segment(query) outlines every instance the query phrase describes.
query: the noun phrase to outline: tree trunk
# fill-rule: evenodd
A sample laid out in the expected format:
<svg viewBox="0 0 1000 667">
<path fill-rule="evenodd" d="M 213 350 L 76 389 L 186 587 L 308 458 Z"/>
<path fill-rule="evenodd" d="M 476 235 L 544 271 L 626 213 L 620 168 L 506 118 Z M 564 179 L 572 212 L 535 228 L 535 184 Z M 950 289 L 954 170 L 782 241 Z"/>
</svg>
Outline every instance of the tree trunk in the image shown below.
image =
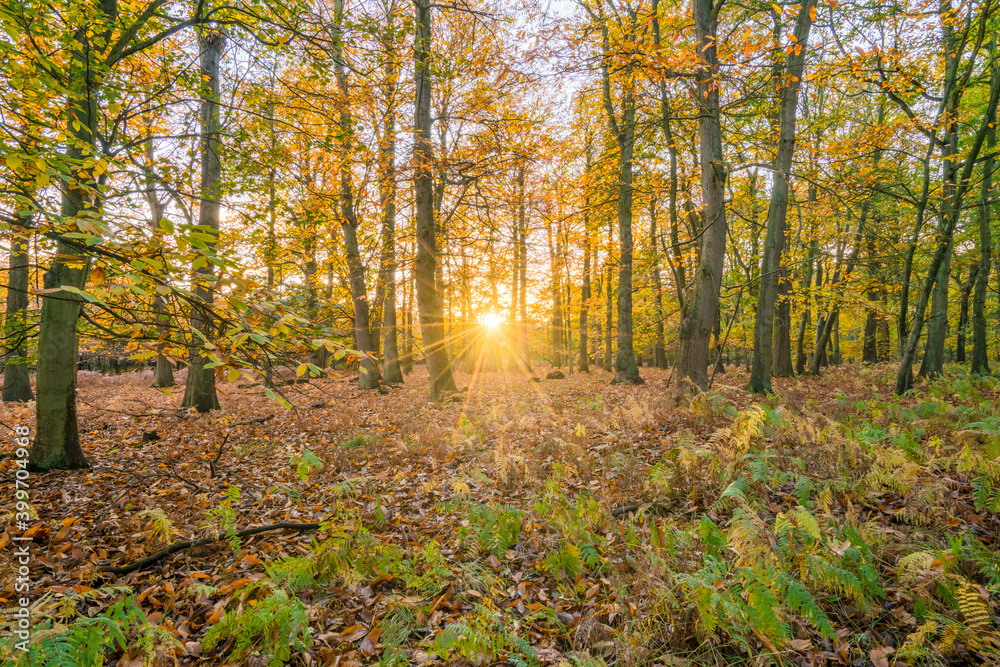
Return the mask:
<svg viewBox="0 0 1000 667">
<path fill-rule="evenodd" d="M 791 285 L 787 267 L 782 266 L 779 272 L 779 280 L 775 311 L 775 321 L 773 341 L 773 359 L 772 372 L 775 377 L 790 377 L 794 375 L 792 366 L 791 347 L 791 303 L 790 299 Z"/>
<path fill-rule="evenodd" d="M 572 295 L 572 277 L 570 269 L 569 252 L 569 225 L 567 221 L 562 224 L 562 244 L 563 252 L 561 262 L 565 272 L 565 293 L 564 324 L 566 358 L 569 376 L 573 374 L 575 365 L 573 352 Z"/>
<path fill-rule="evenodd" d="M 560 255 L 553 243 L 553 233 L 551 221 L 545 220 L 545 226 L 546 230 L 550 263 L 550 296 L 552 303 L 552 314 L 550 335 L 553 357 L 553 366 L 559 368 L 562 364 L 562 344 L 563 340 L 562 329 L 561 285 L 560 277 L 561 273 L 559 265 Z"/>
<path fill-rule="evenodd" d="M 414 285 L 411 277 L 408 273 L 404 283 L 405 289 L 404 299 L 405 305 L 404 344 L 403 369 L 404 374 L 408 375 L 412 373 L 414 332 L 413 319 Z"/>
<path fill-rule="evenodd" d="M 972 314 L 973 343 L 971 365 L 972 372 L 978 374 L 989 374 L 987 333 L 985 309 L 992 259 L 991 217 L 992 209 L 991 197 L 992 181 L 996 162 L 994 156 L 997 144 L 996 131 L 996 108 L 986 118 L 988 127 L 987 138 L 987 156 L 983 164 L 983 179 L 978 207 L 979 247 L 979 266 L 973 295 Z M 996 37 L 994 38 L 991 55 L 995 54 Z"/>
<path fill-rule="evenodd" d="M 978 263 L 973 266 L 967 281 L 961 285 L 960 300 L 960 316 L 956 338 L 956 350 L 955 361 L 958 363 L 966 363 L 966 345 L 967 331 L 969 320 L 969 302 L 972 291 L 977 279 L 978 272 L 980 268 Z"/>
<path fill-rule="evenodd" d="M 605 56 L 601 64 L 602 87 L 603 99 L 609 129 L 619 149 L 618 218 L 620 249 L 617 294 L 617 341 L 618 347 L 614 365 L 615 376 L 611 383 L 641 383 L 633 345 L 632 264 L 633 258 L 632 217 L 633 185 L 633 160 L 636 126 L 635 84 L 630 65 L 626 65 L 624 76 L 621 117 L 617 116 L 611 87 L 610 68 L 607 58 L 611 54 L 608 23 L 602 20 L 600 24 Z M 634 34 L 636 27 L 633 15 L 631 28 Z"/>
<path fill-rule="evenodd" d="M 77 322 L 82 311 L 82 297 L 61 288 L 84 289 L 91 261 L 77 245 L 60 238 L 54 259 L 44 278 L 44 288 L 59 294 L 47 293 L 43 299 L 39 327 L 37 374 L 36 433 L 29 454 L 29 470 L 43 472 L 52 469 L 75 469 L 89 466 L 80 445 L 76 408 L 76 379 L 78 344 Z M 70 92 L 66 134 L 71 138 L 65 150 L 71 165 L 80 165 L 85 155 L 97 154 L 97 112 L 99 85 L 90 66 L 89 55 L 84 46 L 90 39 L 90 26 L 77 30 L 67 87 Z M 100 215 L 97 184 L 89 171 L 74 166 L 73 178 L 63 192 L 60 212 L 65 219 L 74 220 L 83 210 L 88 215 Z M 94 2 L 94 9 L 103 20 L 112 21 L 103 4 Z"/>
<path fill-rule="evenodd" d="M 159 340 L 156 349 L 154 376 L 152 387 L 161 388 L 174 386 L 173 365 L 163 352 L 165 345 L 163 341 L 169 333 L 169 317 L 166 311 L 166 301 L 163 295 L 155 293 L 152 298 L 151 303 Z M 155 149 L 153 140 L 152 117 L 148 114 L 143 118 L 147 133 L 145 145 L 146 156 L 145 195 L 150 211 L 150 231 L 157 244 L 161 242 L 163 231 L 160 227 L 160 221 L 163 216 L 162 206 L 159 201 L 154 170 L 155 166 Z"/>
<path fill-rule="evenodd" d="M 578 367 L 579 371 L 589 373 L 589 361 L 588 322 L 591 293 L 591 249 L 590 208 L 589 189 L 584 204 L 583 234 L 584 254 L 582 276 L 581 298 L 579 320 L 579 344 Z M 589 176 L 591 169 L 591 144 L 589 138 L 586 147 L 586 158 L 585 175 Z"/>
<path fill-rule="evenodd" d="M 437 400 L 457 390 L 452 372 L 445 339 L 443 311 L 436 283 L 437 251 L 432 168 L 433 160 L 431 141 L 431 82 L 430 61 L 431 39 L 431 0 L 414 0 L 415 13 L 414 58 L 415 109 L 414 126 L 414 172 L 415 218 L 417 247 L 414 268 L 419 316 L 429 379 L 431 400 Z"/>
<path fill-rule="evenodd" d="M 662 370 L 667 367 L 665 349 L 663 297 L 662 293 L 663 289 L 659 265 L 659 256 L 657 240 L 657 225 L 655 200 L 650 200 L 650 246 L 651 268 L 653 280 L 654 298 L 656 323 L 654 347 L 654 366 Z"/>
<path fill-rule="evenodd" d="M 30 216 L 20 216 L 25 225 L 20 227 L 10 226 L 10 250 L 4 326 L 4 342 L 6 350 L 4 358 L 4 372 L 2 398 L 3 402 L 28 402 L 34 400 L 30 379 L 27 339 L 31 331 L 28 322 L 28 295 L 30 264 L 28 237 L 24 234 L 30 226 Z"/>
<path fill-rule="evenodd" d="M 508 320 L 513 324 L 513 339 L 509 347 L 509 359 L 508 368 L 513 369 L 518 369 L 519 341 L 520 330 L 518 317 L 520 273 L 520 217 L 512 221 L 512 237 L 511 241 L 512 253 L 511 290 Z M 517 178 L 518 190 L 518 213 L 520 213 L 524 195 L 523 188 L 523 169 L 519 169 Z"/>
<path fill-rule="evenodd" d="M 518 217 L 519 235 L 519 272 L 520 276 L 519 295 L 519 313 L 518 317 L 519 325 L 518 339 L 520 350 L 520 360 L 522 367 L 522 371 L 530 375 L 533 371 L 531 366 L 528 333 L 527 306 L 527 245 L 526 241 L 528 229 L 527 204 L 527 194 L 522 186 L 522 198 Z"/>
<path fill-rule="evenodd" d="M 606 261 L 606 274 L 604 282 L 605 294 L 605 312 L 604 351 L 603 370 L 609 372 L 613 371 L 614 302 L 612 289 L 613 271 L 612 258 L 613 236 L 613 224 L 609 218 L 608 231 L 608 255 Z"/>
<path fill-rule="evenodd" d="M 696 74 L 698 104 L 700 108 L 699 136 L 703 206 L 701 220 L 702 231 L 700 264 L 694 276 L 692 294 L 680 332 L 680 349 L 678 363 L 678 381 L 691 383 L 701 390 L 707 390 L 710 337 L 718 311 L 727 233 L 724 197 L 726 174 L 722 145 L 719 68 L 717 58 L 717 46 L 718 6 L 710 0 L 694 0 L 693 9 L 697 40 L 696 52 L 700 61 Z"/>
<path fill-rule="evenodd" d="M 915 221 L 906 250 L 901 281 L 899 312 L 897 316 L 897 331 L 900 359 L 903 355 L 909 333 L 909 300 L 914 258 L 923 225 L 930 193 L 930 162 L 936 143 L 932 138 L 928 143 L 928 147 L 922 162 L 923 171 L 921 196 L 917 201 L 915 211 Z"/>
<path fill-rule="evenodd" d="M 876 255 L 875 250 L 875 235 L 871 232 L 867 237 L 868 271 L 869 286 L 866 291 L 867 304 L 862 351 L 862 364 L 874 364 L 878 362 L 878 334 L 880 317 L 876 311 L 880 296 L 881 285 L 879 283 L 879 277 L 875 272 Z"/>
<path fill-rule="evenodd" d="M 603 320 L 595 313 L 594 322 L 596 331 L 592 343 L 592 352 L 591 357 L 595 365 L 603 366 L 601 354 L 601 347 L 603 340 Z M 601 302 L 603 298 L 604 272 L 602 268 L 595 271 L 596 284 L 597 286 L 596 290 L 595 305 Z M 595 269 L 598 262 L 599 254 L 595 253 L 594 259 Z"/>
<path fill-rule="evenodd" d="M 377 352 L 370 328 L 369 302 L 357 236 L 358 225 L 355 209 L 352 173 L 352 156 L 354 149 L 354 128 L 350 104 L 351 97 L 346 69 L 343 41 L 343 24 L 344 0 L 334 0 L 333 50 L 334 67 L 340 100 L 339 127 L 341 138 L 339 199 L 341 224 L 344 235 L 346 260 L 353 305 L 355 343 L 361 355 L 358 389 L 368 390 L 377 389 L 380 383 L 380 375 L 376 359 Z"/>
<path fill-rule="evenodd" d="M 219 155 L 220 139 L 219 100 L 219 64 L 226 40 L 223 32 L 207 30 L 199 35 L 202 85 L 200 117 L 201 127 L 200 149 L 201 155 L 201 195 L 199 213 L 199 225 L 210 231 L 213 240 L 208 243 L 208 253 L 213 255 L 219 228 L 221 163 Z M 220 408 L 215 385 L 215 368 L 206 368 L 210 355 L 197 340 L 189 353 L 189 370 L 182 407 L 204 412 Z M 197 299 L 192 304 L 190 317 L 191 327 L 209 341 L 213 333 L 211 306 L 214 296 L 214 264 L 203 257 L 195 261 L 204 265 L 194 271 L 192 291 Z"/>
<path fill-rule="evenodd" d="M 383 369 L 385 382 L 395 384 L 403 382 L 399 358 L 396 301 L 396 235 L 395 231 L 397 186 L 395 169 L 396 147 L 396 95 L 398 74 L 396 60 L 397 45 L 394 35 L 394 15 L 389 11 L 385 49 L 385 80 L 383 91 L 386 106 L 383 130 L 382 163 L 380 188 L 383 219 L 383 230 L 382 265 L 385 273 L 384 286 L 384 299 L 382 303 L 383 319 L 383 346 L 384 364 Z"/>
<path fill-rule="evenodd" d="M 774 331 L 774 320 L 785 240 L 791 170 L 796 137 L 795 133 L 799 93 L 802 80 L 815 0 L 807 0 L 801 5 L 794 33 L 794 48 L 787 57 L 786 73 L 778 73 L 776 84 L 781 91 L 778 147 L 774 164 L 774 175 L 763 254 L 763 259 L 754 329 L 754 357 L 748 389 L 755 393 L 772 393 L 771 376 L 773 366 L 786 375 L 791 369 L 790 349 L 788 336 L 790 315 L 787 297 L 783 300 L 785 305 L 779 316 L 784 318 L 777 338 Z M 773 356 L 776 340 L 782 354 L 776 361 Z M 787 276 L 783 282 L 787 287 Z"/>
<path fill-rule="evenodd" d="M 895 392 L 898 396 L 913 388 L 912 367 L 923 326 L 925 311 L 941 267 L 952 245 L 954 232 L 961 210 L 961 202 L 969 185 L 973 170 L 991 125 L 988 119 L 994 117 L 1000 97 L 1000 65 L 994 64 L 991 75 L 990 94 L 984 119 L 965 157 L 961 176 L 955 179 L 956 187 L 954 193 L 946 198 L 942 212 L 943 224 L 936 249 L 924 281 L 902 357 L 896 380 Z"/>
<path fill-rule="evenodd" d="M 808 254 L 803 270 L 801 285 L 802 291 L 806 298 L 805 307 L 798 331 L 796 349 L 796 373 L 802 375 L 806 369 L 807 357 L 804 350 L 806 330 L 811 326 L 811 309 L 810 304 L 812 299 L 809 294 L 812 284 L 814 259 L 818 251 L 818 242 L 814 239 L 810 242 Z"/>
</svg>

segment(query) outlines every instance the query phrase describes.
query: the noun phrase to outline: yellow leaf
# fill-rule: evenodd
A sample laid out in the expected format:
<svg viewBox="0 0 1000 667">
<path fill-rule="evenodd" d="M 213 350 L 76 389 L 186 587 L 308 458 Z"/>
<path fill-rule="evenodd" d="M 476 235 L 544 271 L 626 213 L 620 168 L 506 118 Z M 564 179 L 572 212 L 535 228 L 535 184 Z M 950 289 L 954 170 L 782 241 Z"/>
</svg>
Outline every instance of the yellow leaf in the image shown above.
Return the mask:
<svg viewBox="0 0 1000 667">
<path fill-rule="evenodd" d="M 307 372 L 308 368 L 308 364 L 307 363 L 303 363 L 298 366 L 298 367 L 296 371 L 297 376 L 302 376 Z"/>
<path fill-rule="evenodd" d="M 771 6 L 775 13 L 780 16 L 782 12 L 781 8 L 776 4 L 772 3 Z"/>
<path fill-rule="evenodd" d="M 92 270 L 90 278 L 93 285 L 101 285 L 106 281 L 106 277 L 105 270 L 101 267 L 97 267 Z"/>
<path fill-rule="evenodd" d="M 810 7 L 810 17 L 811 21 L 815 21 L 816 20 L 817 10 L 815 5 L 814 5 Z"/>
<path fill-rule="evenodd" d="M 19 156 L 11 154 L 6 157 L 6 164 L 10 169 L 15 170 L 20 169 L 23 164 Z"/>
<path fill-rule="evenodd" d="M 233 369 L 228 372 L 227 379 L 230 382 L 235 382 L 240 377 L 240 373 L 238 369 Z"/>
</svg>

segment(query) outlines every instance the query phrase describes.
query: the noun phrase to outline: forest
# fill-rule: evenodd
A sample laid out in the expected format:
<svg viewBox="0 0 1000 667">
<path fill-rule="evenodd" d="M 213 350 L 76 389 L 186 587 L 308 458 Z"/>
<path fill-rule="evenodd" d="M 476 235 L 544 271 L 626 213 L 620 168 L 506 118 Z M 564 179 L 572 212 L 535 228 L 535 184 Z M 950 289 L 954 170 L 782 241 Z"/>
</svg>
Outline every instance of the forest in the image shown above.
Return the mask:
<svg viewBox="0 0 1000 667">
<path fill-rule="evenodd" d="M 735 665 L 984 665 L 1000 663 L 1000 278 L 997 113 L 1000 97 L 999 0 L 0 0 L 0 295 L 3 299 L 0 422 L 0 664 L 21 667 L 218 665 L 668 667 Z"/>
</svg>

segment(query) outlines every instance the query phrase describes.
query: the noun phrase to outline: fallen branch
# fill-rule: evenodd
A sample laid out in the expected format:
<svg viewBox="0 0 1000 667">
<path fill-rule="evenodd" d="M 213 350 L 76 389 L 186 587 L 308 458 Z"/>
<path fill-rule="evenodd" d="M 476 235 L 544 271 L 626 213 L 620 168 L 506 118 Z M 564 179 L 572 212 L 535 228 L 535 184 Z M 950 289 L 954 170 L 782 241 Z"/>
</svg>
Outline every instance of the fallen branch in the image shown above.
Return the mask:
<svg viewBox="0 0 1000 667">
<path fill-rule="evenodd" d="M 611 512 L 612 517 L 616 517 L 633 512 L 638 511 L 639 507 L 634 505 L 628 505 L 612 509 Z"/>
<path fill-rule="evenodd" d="M 116 410 L 100 407 L 77 397 L 78 402 L 101 411 L 110 413 L 126 415 L 135 418 L 158 417 L 163 415 L 166 411 L 143 413 L 136 413 L 120 410 Z"/>
<path fill-rule="evenodd" d="M 280 523 L 246 529 L 234 532 L 230 531 L 224 531 L 215 536 L 194 540 L 177 542 L 162 550 L 126 566 L 117 567 L 113 566 L 101 566 L 98 571 L 119 575 L 127 574 L 144 568 L 176 552 L 191 548 L 226 540 L 232 537 L 245 537 L 269 531 L 286 529 L 295 530 L 318 530 L 322 524 L 318 522 L 312 523 Z"/>
</svg>

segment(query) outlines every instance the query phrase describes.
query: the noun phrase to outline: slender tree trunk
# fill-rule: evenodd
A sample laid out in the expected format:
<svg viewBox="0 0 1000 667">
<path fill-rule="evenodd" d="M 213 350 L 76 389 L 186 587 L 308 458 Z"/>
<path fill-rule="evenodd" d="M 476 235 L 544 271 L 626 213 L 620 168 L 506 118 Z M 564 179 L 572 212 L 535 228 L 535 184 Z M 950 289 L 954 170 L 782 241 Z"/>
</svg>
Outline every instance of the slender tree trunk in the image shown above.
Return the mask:
<svg viewBox="0 0 1000 667">
<path fill-rule="evenodd" d="M 935 252 L 924 281 L 902 357 L 896 380 L 895 392 L 898 396 L 913 388 L 912 367 L 923 326 L 926 308 L 941 267 L 952 245 L 954 232 L 961 210 L 961 203 L 971 178 L 974 167 L 990 129 L 989 119 L 995 116 L 1000 93 L 1000 65 L 995 64 L 991 73 L 990 92 L 984 119 L 966 155 L 961 175 L 955 181 L 957 185 L 955 192 L 945 199 L 942 215 L 944 222 Z"/>
<path fill-rule="evenodd" d="M 562 228 L 562 244 L 563 252 L 561 262 L 565 272 L 565 297 L 564 324 L 566 357 L 569 376 L 573 374 L 574 370 L 573 340 L 572 305 L 572 277 L 570 269 L 569 254 L 569 225 L 567 221 Z"/>
<path fill-rule="evenodd" d="M 651 268 L 653 279 L 654 299 L 656 323 L 654 346 L 654 366 L 663 370 L 667 367 L 665 349 L 663 297 L 662 293 L 663 287 L 660 273 L 659 260 L 656 212 L 655 200 L 650 200 L 650 240 Z"/>
<path fill-rule="evenodd" d="M 880 288 L 877 276 L 875 272 L 875 239 L 873 233 L 868 233 L 867 238 L 868 270 L 869 286 L 866 291 L 866 297 L 867 301 L 863 343 L 862 348 L 862 363 L 869 364 L 874 364 L 878 362 L 878 351 L 877 347 L 879 323 L 880 316 L 876 312 L 880 298 Z"/>
<path fill-rule="evenodd" d="M 375 357 L 377 351 L 370 327 L 369 303 L 357 235 L 358 225 L 355 208 L 352 173 L 352 156 L 354 149 L 354 127 L 350 105 L 351 97 L 346 69 L 343 41 L 343 26 L 344 0 L 334 0 L 333 52 L 334 66 L 340 100 L 339 129 L 341 137 L 340 171 L 340 189 L 339 196 L 341 224 L 344 235 L 346 260 L 353 304 L 355 345 L 362 355 L 360 364 L 359 389 L 378 389 L 380 382 L 380 374 Z"/>
<path fill-rule="evenodd" d="M 796 373 L 802 375 L 806 369 L 807 357 L 804 350 L 806 330 L 811 326 L 811 306 L 812 298 L 809 294 L 812 284 L 814 259 L 818 251 L 818 243 L 814 238 L 810 243 L 807 259 L 803 267 L 803 275 L 801 283 L 802 292 L 806 297 L 805 307 L 797 334 Z"/>
<path fill-rule="evenodd" d="M 914 258 L 923 225 L 930 193 L 930 162 L 936 143 L 932 138 L 928 143 L 928 147 L 923 159 L 922 190 L 915 209 L 915 223 L 908 242 L 901 279 L 900 300 L 899 311 L 897 317 L 897 330 L 900 359 L 903 355 L 909 333 L 909 300 Z"/>
<path fill-rule="evenodd" d="M 511 275 L 511 290 L 508 319 L 513 325 L 513 339 L 510 346 L 508 367 L 512 369 L 518 368 L 519 345 L 520 329 L 518 316 L 519 310 L 520 258 L 520 219 L 514 219 L 512 226 L 512 251 L 513 257 Z"/>
<path fill-rule="evenodd" d="M 794 33 L 794 48 L 787 57 L 786 71 L 776 76 L 781 95 L 778 146 L 774 164 L 774 175 L 763 254 L 763 260 L 754 329 L 754 359 L 748 388 L 754 393 L 772 393 L 771 376 L 773 366 L 785 375 L 792 369 L 788 342 L 789 318 L 787 295 L 783 301 L 785 306 L 779 314 L 785 320 L 779 328 L 780 336 L 775 337 L 774 319 L 782 267 L 782 256 L 785 244 L 787 211 L 792 162 L 796 138 L 795 129 L 797 117 L 799 93 L 802 81 L 815 0 L 807 0 L 801 5 Z M 782 354 L 776 363 L 773 356 L 776 339 Z"/>
<path fill-rule="evenodd" d="M 614 325 L 614 305 L 612 288 L 613 272 L 612 258 L 613 236 L 613 224 L 609 219 L 608 232 L 608 254 L 606 262 L 606 276 L 604 281 L 605 291 L 605 310 L 604 355 L 603 370 L 609 372 L 613 371 L 613 347 Z"/>
<path fill-rule="evenodd" d="M 663 246 L 664 252 L 673 274 L 681 321 L 685 319 L 686 305 L 685 295 L 687 287 L 683 254 L 679 234 L 678 197 L 678 152 L 671 125 L 672 115 L 666 83 L 662 81 L 659 88 L 661 111 L 661 128 L 667 145 L 670 169 L 669 182 L 669 210 L 671 253 L 667 252 L 665 240 Z M 654 44 L 659 48 L 661 41 L 658 11 L 658 0 L 654 0 L 652 9 Z"/>
<path fill-rule="evenodd" d="M 397 187 L 395 166 L 396 152 L 396 98 L 398 74 L 396 60 L 397 45 L 394 35 L 394 14 L 389 10 L 385 49 L 385 80 L 383 91 L 386 106 L 383 129 L 381 192 L 383 220 L 383 238 L 382 263 L 385 272 L 383 309 L 383 343 L 384 365 L 383 370 L 385 382 L 395 384 L 403 382 L 399 358 L 396 300 L 396 212 Z"/>
<path fill-rule="evenodd" d="M 529 374 L 533 373 L 530 358 L 527 311 L 527 236 L 528 228 L 527 205 L 527 192 L 522 188 L 522 199 L 518 217 L 519 235 L 519 271 L 520 275 L 519 296 L 519 327 L 518 340 L 520 348 L 520 360 L 523 372 Z"/>
<path fill-rule="evenodd" d="M 162 388 L 174 386 L 173 365 L 164 353 L 165 344 L 163 341 L 169 333 L 169 317 L 166 311 L 166 301 L 163 295 L 157 293 L 152 296 L 151 304 L 160 342 L 156 346 L 157 353 L 155 360 L 153 388 Z M 146 137 L 145 148 L 146 154 L 145 197 L 150 210 L 150 232 L 158 244 L 162 238 L 163 231 L 160 227 L 160 221 L 163 216 L 163 210 L 159 201 L 154 170 L 155 166 L 155 150 L 153 139 L 152 117 L 148 114 L 143 118 L 146 129 Z"/>
<path fill-rule="evenodd" d="M 412 373 L 413 357 L 414 328 L 413 323 L 413 312 L 414 292 L 413 281 L 409 272 L 404 283 L 405 287 L 404 301 L 405 303 L 405 329 L 404 346 L 403 369 L 404 374 L 408 375 Z"/>
<path fill-rule="evenodd" d="M 552 303 L 552 314 L 550 334 L 553 356 L 553 366 L 559 368 L 562 364 L 562 344 L 563 340 L 562 329 L 561 289 L 560 278 L 561 272 L 558 265 L 559 255 L 553 243 L 553 232 L 551 222 L 546 220 L 545 225 L 546 230 L 550 263 L 550 296 Z"/>
<path fill-rule="evenodd" d="M 199 46 L 201 53 L 201 74 L 202 80 L 200 117 L 201 121 L 201 195 L 198 224 L 209 230 L 214 239 L 218 236 L 220 213 L 220 188 L 221 166 L 219 152 L 221 142 L 219 114 L 219 65 L 226 39 L 222 32 L 206 30 L 199 35 Z M 196 340 L 189 354 L 189 370 L 182 407 L 195 409 L 200 413 L 220 408 L 215 385 L 215 368 L 206 368 L 210 355 Z M 195 270 L 192 289 L 196 299 L 191 308 L 191 327 L 207 339 L 211 339 L 213 332 L 211 308 L 215 287 L 214 263 L 206 262 L 204 266 Z M 215 240 L 209 244 L 209 253 L 214 253 Z"/>
<path fill-rule="evenodd" d="M 962 39 L 962 31 L 956 31 L 951 21 L 942 16 L 942 25 L 945 46 L 944 65 L 946 76 L 943 98 L 945 102 L 943 115 L 946 119 L 942 144 L 942 181 L 943 209 L 948 209 L 958 190 L 957 178 L 961 166 L 958 159 L 959 143 L 957 111 L 961 98 L 961 89 L 957 86 L 959 50 L 959 45 Z M 930 316 L 927 321 L 927 337 L 925 343 L 925 353 L 918 375 L 922 377 L 935 378 L 943 372 L 945 345 L 948 329 L 948 309 L 951 259 L 954 249 L 953 239 L 946 249 L 943 259 L 938 268 L 932 293 Z M 947 223 L 943 214 L 938 223 L 939 233 L 943 231 Z M 947 12 L 946 5 L 942 5 L 942 15 Z"/>
<path fill-rule="evenodd" d="M 966 345 L 967 331 L 969 320 L 969 302 L 980 268 L 979 264 L 975 264 L 972 268 L 967 281 L 961 285 L 960 308 L 960 316 L 956 338 L 956 350 L 955 361 L 958 363 L 966 363 Z"/>
<path fill-rule="evenodd" d="M 444 333 L 444 317 L 436 283 L 436 268 L 439 261 L 437 250 L 432 168 L 433 160 L 431 141 L 431 80 L 430 63 L 431 41 L 431 0 L 414 0 L 415 12 L 414 60 L 415 108 L 414 131 L 414 172 L 415 216 L 417 247 L 414 268 L 417 298 L 424 349 L 431 389 L 430 398 L 435 401 L 456 390 Z"/>
<path fill-rule="evenodd" d="M 601 347 L 603 339 L 603 322 L 601 318 L 597 316 L 597 312 L 595 312 L 594 322 L 595 326 L 595 332 L 592 343 L 592 353 L 591 357 L 595 365 L 602 366 Z M 604 271 L 602 267 L 595 271 L 596 284 L 597 286 L 596 292 L 595 305 L 599 304 L 603 299 Z M 594 261 L 596 269 L 599 257 L 598 253 L 595 253 Z"/>
<path fill-rule="evenodd" d="M 30 264 L 28 237 L 25 233 L 30 226 L 30 216 L 20 218 L 25 224 L 19 228 L 11 225 L 9 265 L 4 326 L 4 346 L 6 350 L 4 358 L 4 372 L 2 398 L 3 402 L 28 402 L 34 400 L 30 379 L 27 340 L 31 330 L 28 324 L 28 295 Z"/>
<path fill-rule="evenodd" d="M 591 293 L 591 263 L 592 241 L 590 225 L 590 200 L 588 191 L 584 205 L 583 234 L 584 254 L 582 276 L 581 298 L 579 320 L 579 347 L 578 368 L 580 372 L 589 372 L 589 353 L 588 322 Z M 586 159 L 585 174 L 589 176 L 591 168 L 591 144 L 588 138 L 586 149 Z"/>
<path fill-rule="evenodd" d="M 988 127 L 987 138 L 987 157 L 984 161 L 981 194 L 978 206 L 979 248 L 979 265 L 973 296 L 972 315 L 973 342 L 971 372 L 978 374 L 989 374 L 987 331 L 985 309 L 990 272 L 992 264 L 992 239 L 991 235 L 992 215 L 991 192 L 996 161 L 994 156 L 997 145 L 996 128 L 997 116 L 995 107 L 986 119 Z M 996 55 L 996 36 L 989 54 Z"/>
<path fill-rule="evenodd" d="M 277 251 L 276 226 L 276 209 L 277 205 L 276 184 L 277 139 L 274 129 L 274 119 L 275 105 L 272 97 L 268 107 L 268 121 L 270 145 L 271 152 L 268 158 L 270 162 L 268 173 L 267 240 L 265 249 L 266 279 L 266 286 L 269 293 L 273 290 L 275 283 L 275 267 Z M 273 377 L 272 362 L 269 352 L 265 349 L 263 354 L 265 367 L 264 384 L 266 388 L 273 388 Z M 273 96 L 274 83 L 274 73 L 272 70 L 271 95 Z"/>
<path fill-rule="evenodd" d="M 697 40 L 696 51 L 700 62 L 695 76 L 699 109 L 699 135 L 701 170 L 701 185 L 703 204 L 701 220 L 702 231 L 700 263 L 693 279 L 692 293 L 680 332 L 680 350 L 678 362 L 678 381 L 691 383 L 700 390 L 707 390 L 710 337 L 718 311 L 727 233 L 724 197 L 725 180 L 727 176 L 722 147 L 719 67 L 717 57 L 718 6 L 711 0 L 694 0 L 693 9 Z"/>
<path fill-rule="evenodd" d="M 618 321 L 617 326 L 617 339 L 618 347 L 614 365 L 615 375 L 612 383 L 641 383 L 633 345 L 632 281 L 633 267 L 632 211 L 633 191 L 633 159 L 636 127 L 635 84 L 630 65 L 625 66 L 621 118 L 616 114 L 611 85 L 610 68 L 606 58 L 610 53 L 608 22 L 601 20 L 600 25 L 605 55 L 601 67 L 603 101 L 610 132 L 615 139 L 619 150 L 618 215 L 620 250 L 617 296 Z M 630 29 L 634 35 L 637 28 L 634 15 Z"/>
</svg>

